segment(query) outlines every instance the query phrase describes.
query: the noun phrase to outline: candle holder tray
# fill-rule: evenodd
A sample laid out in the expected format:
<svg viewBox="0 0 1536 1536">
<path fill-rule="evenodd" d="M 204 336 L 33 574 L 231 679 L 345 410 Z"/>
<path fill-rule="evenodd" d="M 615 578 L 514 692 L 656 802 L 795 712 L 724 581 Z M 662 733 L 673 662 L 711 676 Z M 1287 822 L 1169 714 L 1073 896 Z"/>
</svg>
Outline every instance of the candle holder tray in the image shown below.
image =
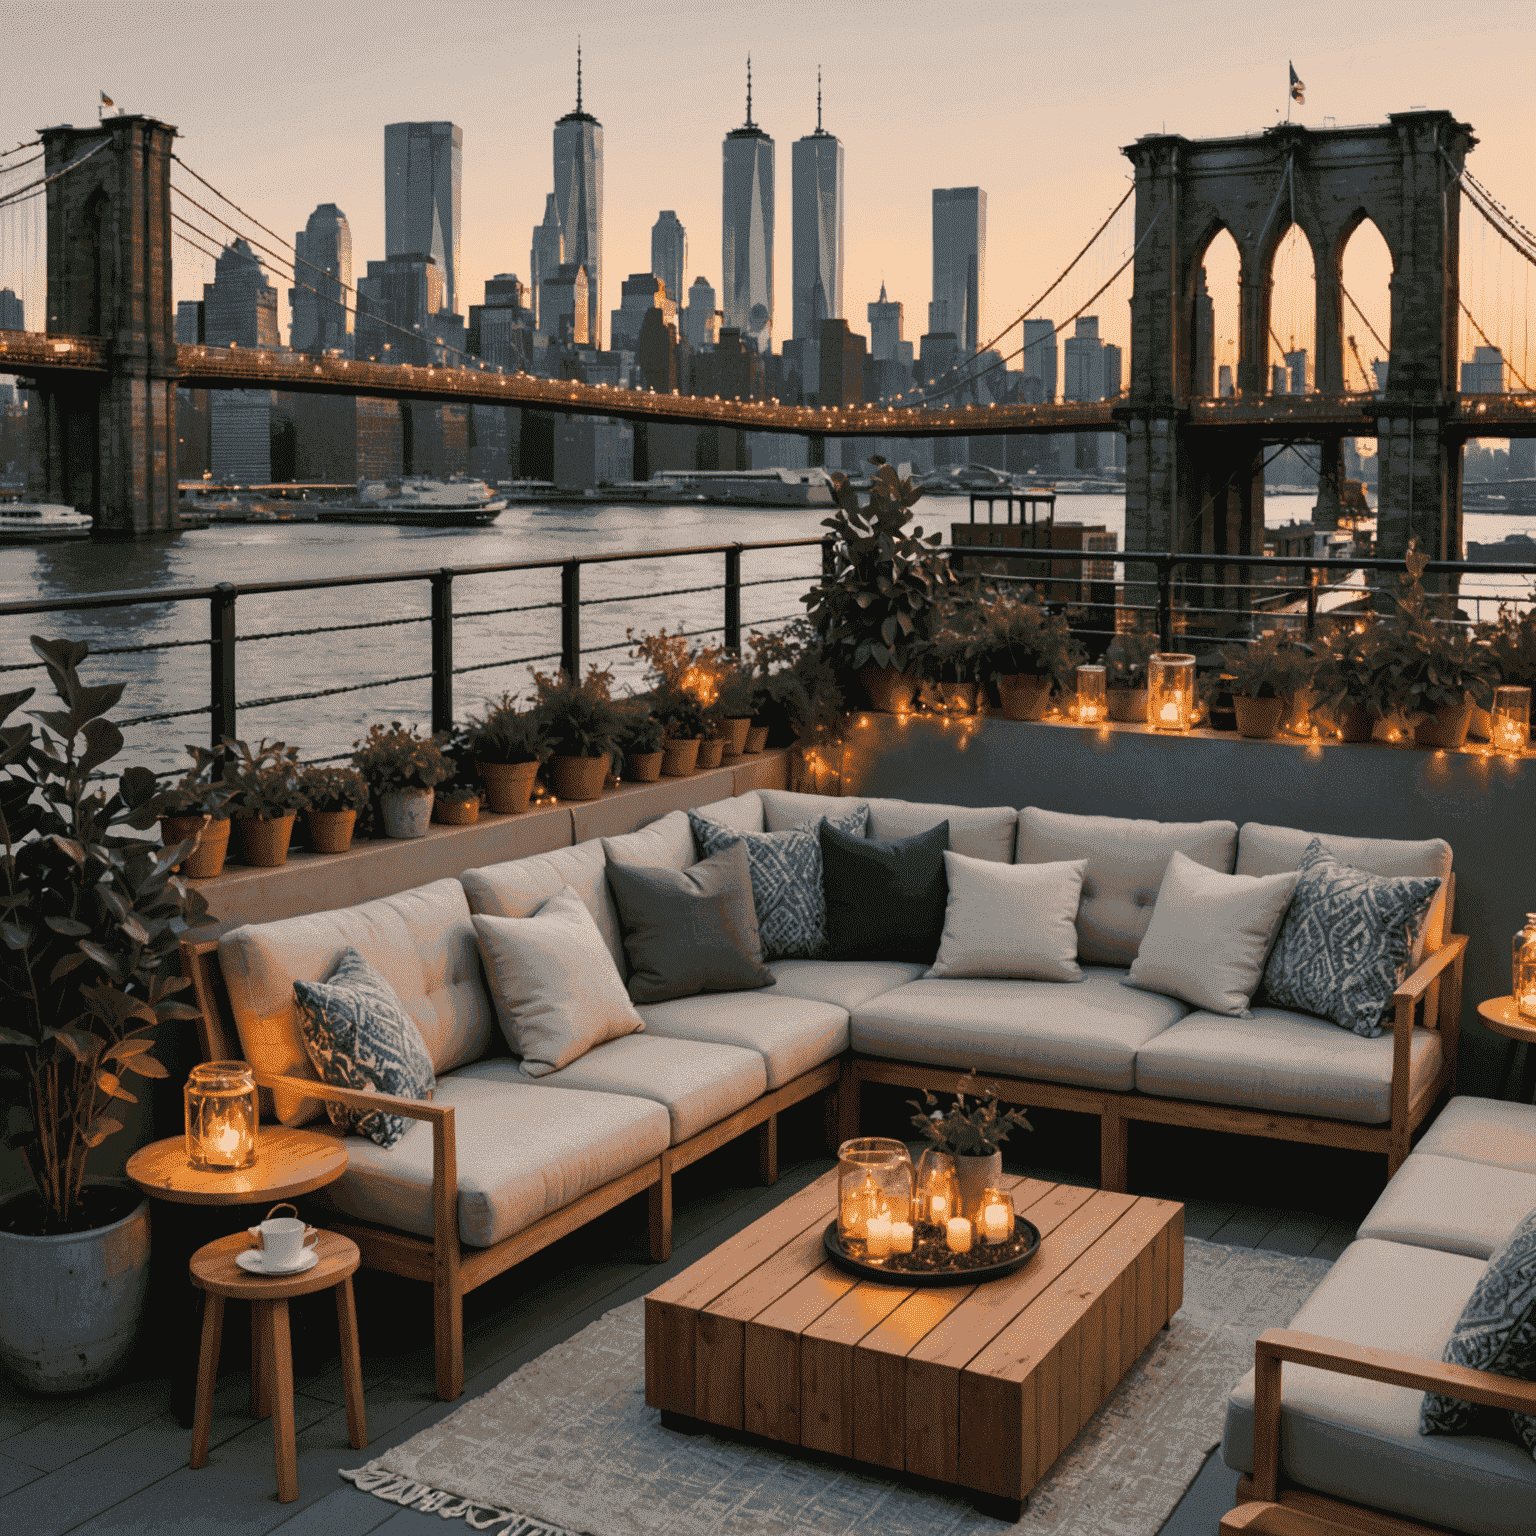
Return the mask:
<svg viewBox="0 0 1536 1536">
<path fill-rule="evenodd" d="M 1012 1236 L 1003 1244 L 991 1244 L 976 1239 L 968 1253 L 952 1253 L 947 1247 L 944 1228 L 927 1223 L 916 1226 L 913 1252 L 871 1261 L 857 1239 L 846 1246 L 839 1234 L 837 1219 L 830 1221 L 822 1241 L 828 1257 L 841 1268 L 862 1278 L 909 1287 L 974 1284 L 999 1278 L 1018 1270 L 1034 1256 L 1040 1246 L 1041 1234 L 1034 1224 L 1019 1216 Z"/>
</svg>

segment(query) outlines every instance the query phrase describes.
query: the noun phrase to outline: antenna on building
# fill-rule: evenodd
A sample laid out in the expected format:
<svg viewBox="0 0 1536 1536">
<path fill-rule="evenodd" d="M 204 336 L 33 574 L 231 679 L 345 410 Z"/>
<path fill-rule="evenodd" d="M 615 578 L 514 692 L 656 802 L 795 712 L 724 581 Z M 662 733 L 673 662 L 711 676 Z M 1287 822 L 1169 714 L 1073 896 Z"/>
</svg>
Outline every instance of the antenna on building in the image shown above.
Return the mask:
<svg viewBox="0 0 1536 1536">
<path fill-rule="evenodd" d="M 750 129 L 754 126 L 752 118 L 752 88 L 751 59 L 749 54 L 747 60 L 746 122 L 745 126 Z"/>
<path fill-rule="evenodd" d="M 817 119 L 817 133 L 819 134 L 823 131 L 822 126 L 822 76 L 821 67 L 818 63 Z"/>
<path fill-rule="evenodd" d="M 582 113 L 582 61 L 581 38 L 578 34 L 576 109 L 577 114 Z"/>
</svg>

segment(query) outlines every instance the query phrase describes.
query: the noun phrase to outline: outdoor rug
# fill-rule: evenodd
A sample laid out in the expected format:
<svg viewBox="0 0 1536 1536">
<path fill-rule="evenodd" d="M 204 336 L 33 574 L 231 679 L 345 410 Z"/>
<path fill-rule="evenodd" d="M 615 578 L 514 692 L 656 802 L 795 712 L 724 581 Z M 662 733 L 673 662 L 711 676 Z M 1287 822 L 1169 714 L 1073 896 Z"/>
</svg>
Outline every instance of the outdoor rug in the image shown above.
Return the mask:
<svg viewBox="0 0 1536 1536">
<path fill-rule="evenodd" d="M 1186 1246 L 1184 1306 L 1033 1492 L 1021 1523 L 1011 1528 L 954 1497 L 793 1453 L 706 1435 L 688 1436 L 662 1429 L 659 1413 L 644 1403 L 643 1301 L 634 1300 L 607 1314 L 439 1422 L 344 1477 L 384 1500 L 513 1536 L 837 1536 L 874 1532 L 887 1536 L 978 1536 L 1013 1529 L 1034 1536 L 1154 1536 L 1221 1437 L 1228 1391 L 1252 1363 L 1254 1341 L 1265 1328 L 1286 1325 L 1329 1268 L 1328 1262 L 1188 1240 Z"/>
</svg>

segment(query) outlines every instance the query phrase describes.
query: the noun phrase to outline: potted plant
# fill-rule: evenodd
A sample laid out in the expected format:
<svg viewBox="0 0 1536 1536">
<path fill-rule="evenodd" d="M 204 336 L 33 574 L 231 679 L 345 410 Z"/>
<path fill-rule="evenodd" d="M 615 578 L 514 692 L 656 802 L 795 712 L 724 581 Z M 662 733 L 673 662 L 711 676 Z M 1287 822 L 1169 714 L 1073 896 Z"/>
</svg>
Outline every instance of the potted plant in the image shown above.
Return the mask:
<svg viewBox="0 0 1536 1536">
<path fill-rule="evenodd" d="M 653 698 L 651 705 L 652 716 L 662 725 L 664 734 L 662 774 L 668 776 L 687 776 L 694 770 L 707 723 L 704 707 L 697 699 L 686 693 L 678 693 L 670 696 Z"/>
<path fill-rule="evenodd" d="M 1147 723 L 1147 669 L 1150 658 L 1159 648 L 1157 637 L 1145 631 L 1126 631 L 1115 634 L 1105 652 L 1107 707 L 1111 719 L 1123 723 Z"/>
<path fill-rule="evenodd" d="M 1536 688 L 1536 611 L 1514 612 L 1506 605 L 1501 604 L 1497 621 L 1478 625 L 1476 633 L 1497 671 L 1497 681 L 1503 684 Z M 1491 731 L 1486 709 L 1474 708 L 1470 733 L 1487 739 Z"/>
<path fill-rule="evenodd" d="M 299 779 L 306 798 L 305 814 L 310 848 L 317 853 L 341 853 L 349 849 L 358 814 L 367 806 L 369 793 L 365 780 L 355 768 L 315 764 L 304 768 Z"/>
<path fill-rule="evenodd" d="M 405 839 L 425 836 L 431 817 L 435 787 L 452 776 L 454 769 L 437 739 L 419 734 L 417 728 L 394 720 L 388 727 L 375 723 L 363 740 L 354 743 L 352 761 L 378 800 L 386 837 Z"/>
<path fill-rule="evenodd" d="M 161 812 L 155 777 L 146 767 L 127 768 L 110 790 L 100 772 L 123 747 L 120 730 L 105 718 L 121 697 L 124 684 L 86 685 L 76 672 L 88 649 L 83 643 L 33 638 L 61 705 L 11 722 L 34 689 L 0 696 L 0 994 L 0 1090 L 11 1146 L 18 1151 L 34 1187 L 0 1206 L 0 1362 L 29 1390 L 56 1393 L 92 1387 L 113 1374 L 133 1348 L 147 1292 L 150 1256 L 148 1202 L 135 1188 L 86 1178 L 87 1153 L 124 1128 L 114 1106 L 133 1102 L 132 1078 L 167 1078 L 167 1070 L 152 1053 L 159 1025 L 198 1016 L 175 996 L 190 984 L 179 975 L 178 950 L 183 934 L 207 915 L 205 900 L 172 873 L 194 850 L 194 837 L 167 848 L 122 830 L 152 828 Z"/>
<path fill-rule="evenodd" d="M 978 659 L 982 674 L 996 685 L 1001 713 L 1011 720 L 1039 720 L 1045 715 L 1054 685 L 1065 680 L 1083 654 L 1070 632 L 1065 617 L 1050 610 L 1032 588 L 1011 586 L 987 591 L 979 606 Z"/>
<path fill-rule="evenodd" d="M 433 820 L 443 824 L 456 825 L 473 824 L 477 819 L 481 799 L 479 786 L 468 778 L 457 775 L 436 787 L 432 811 Z"/>
<path fill-rule="evenodd" d="M 1230 685 L 1239 735 L 1252 739 L 1269 739 L 1275 737 L 1292 696 L 1307 684 L 1311 669 L 1311 653 L 1277 628 L 1244 645 L 1229 645 L 1220 651 L 1222 670 Z"/>
<path fill-rule="evenodd" d="M 1318 642 L 1312 681 L 1315 712 L 1342 741 L 1357 743 L 1370 742 L 1378 715 L 1371 705 L 1375 690 L 1374 625 L 1363 620 L 1336 628 Z"/>
<path fill-rule="evenodd" d="M 762 730 L 764 743 L 775 746 L 829 744 L 841 731 L 845 710 L 838 675 L 815 630 L 807 619 L 798 619 L 776 632 L 752 632 L 748 642 L 758 681 L 753 691 L 754 731 Z M 748 750 L 761 750 L 753 747 L 749 736 Z"/>
<path fill-rule="evenodd" d="M 940 549 L 941 533 L 924 536 L 921 526 L 907 530 L 923 488 L 899 477 L 890 465 L 876 458 L 868 503 L 862 506 L 847 477 L 834 472 L 831 479 L 838 510 L 822 524 L 832 531 L 828 563 L 821 578 L 805 595 L 809 619 L 835 665 L 857 672 L 875 709 L 896 713 L 910 705 L 918 686 L 913 665 L 930 644 L 936 610 L 955 578 Z"/>
<path fill-rule="evenodd" d="M 961 1214 L 973 1216 L 980 1207 L 983 1190 L 999 1185 L 1002 1174 L 1001 1145 L 1015 1129 L 1033 1130 L 1023 1109 L 1001 1110 L 996 1090 L 982 1090 L 974 1070 L 962 1078 L 953 1103 L 946 1109 L 938 1108 L 938 1097 L 925 1089 L 921 1100 L 908 1101 L 916 1112 L 911 1120 L 933 1149 L 950 1155 L 955 1161 L 959 1186 Z"/>
<path fill-rule="evenodd" d="M 158 792 L 155 800 L 163 845 L 171 848 L 191 838 L 193 847 L 180 864 L 179 871 L 185 878 L 212 878 L 223 871 L 230 835 L 230 797 L 234 790 L 219 777 L 223 754 L 190 743 L 185 747 L 194 764 L 173 786 Z"/>
<path fill-rule="evenodd" d="M 664 755 L 664 726 L 638 700 L 626 716 L 617 740 L 625 760 L 625 776 L 632 781 L 642 783 L 655 782 L 660 777 Z"/>
<path fill-rule="evenodd" d="M 545 769 L 554 795 L 561 800 L 593 800 L 600 797 L 624 719 L 623 708 L 611 698 L 612 671 L 591 665 L 585 679 L 577 682 L 562 672 L 554 675 L 532 672 L 539 699 L 535 707 L 553 749 Z"/>
<path fill-rule="evenodd" d="M 285 863 L 296 814 L 307 805 L 296 748 L 262 739 L 253 750 L 245 741 L 225 737 L 222 773 L 225 784 L 230 787 L 236 858 L 259 867 L 277 867 Z"/>
<path fill-rule="evenodd" d="M 683 633 L 670 634 L 664 629 L 657 633 L 640 636 L 631 656 L 646 663 L 646 678 L 652 690 L 649 706 L 652 714 L 664 727 L 663 775 L 687 776 L 698 763 L 704 742 L 711 737 L 711 711 L 718 695 L 718 677 L 726 654 L 718 647 L 694 647 Z M 716 767 L 725 744 L 722 740 L 708 752 Z M 628 638 L 635 640 L 632 629 Z"/>
<path fill-rule="evenodd" d="M 519 710 L 516 697 L 506 692 L 479 717 L 471 717 L 467 730 L 467 753 L 486 788 L 487 807 L 495 814 L 520 814 L 527 809 L 539 768 L 551 751 L 546 723 L 533 708 Z"/>
<path fill-rule="evenodd" d="M 720 722 L 724 739 L 723 758 L 737 757 L 745 753 L 748 734 L 752 727 L 754 678 L 751 663 L 735 657 L 722 668 L 717 680 L 717 694 L 711 709 Z"/>
<path fill-rule="evenodd" d="M 934 686 L 942 709 L 955 713 L 973 713 L 977 706 L 979 689 L 982 683 L 983 646 L 980 608 L 982 589 L 973 586 L 953 593 L 939 605 L 928 650 L 923 653 L 917 664 L 920 675 Z"/>
</svg>

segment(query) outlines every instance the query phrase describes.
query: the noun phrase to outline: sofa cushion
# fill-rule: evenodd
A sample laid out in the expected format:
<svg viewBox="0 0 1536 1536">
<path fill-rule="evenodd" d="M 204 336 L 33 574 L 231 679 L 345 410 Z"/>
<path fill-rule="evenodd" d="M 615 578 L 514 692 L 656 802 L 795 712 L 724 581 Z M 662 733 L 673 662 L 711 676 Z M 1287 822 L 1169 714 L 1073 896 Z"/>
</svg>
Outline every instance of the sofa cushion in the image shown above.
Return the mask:
<svg viewBox="0 0 1536 1536">
<path fill-rule="evenodd" d="M 1420 1392 L 1287 1363 L 1282 1374 L 1281 1454 L 1284 1476 L 1310 1490 L 1474 1536 L 1506 1536 L 1529 1530 L 1536 1493 L 1536 1461 L 1512 1439 L 1419 1435 Z M 1460 1312 L 1485 1268 L 1481 1260 L 1388 1242 L 1365 1240 L 1350 1245 L 1290 1323 L 1292 1329 L 1438 1362 Z M 1228 1467 L 1250 1473 L 1253 1465 L 1253 1375 L 1250 1370 L 1230 1394 L 1222 1453 Z"/>
<path fill-rule="evenodd" d="M 1011 807 L 967 807 L 864 796 L 870 815 L 868 836 L 888 841 L 908 837 L 948 820 L 950 827 L 950 848 L 967 856 L 1003 862 L 1012 862 L 1018 813 Z M 850 803 L 849 799 L 776 790 L 759 791 L 768 830 L 796 825 Z"/>
<path fill-rule="evenodd" d="M 434 1102 L 455 1108 L 459 1235 L 467 1245 L 484 1248 L 512 1235 L 660 1154 L 670 1143 L 670 1123 L 666 1110 L 652 1099 L 600 1093 L 546 1095 L 521 1076 L 514 1062 L 504 1058 L 478 1062 L 439 1079 Z M 412 1119 L 402 1139 L 388 1152 L 357 1136 L 344 1138 L 350 1159 L 342 1178 L 311 1196 L 317 1203 L 358 1219 L 426 1237 L 432 1236 L 432 1126 Z M 323 1133 L 342 1135 L 326 1125 Z"/>
<path fill-rule="evenodd" d="M 679 870 L 689 867 L 698 860 L 695 845 L 687 814 L 681 810 L 670 812 L 630 833 L 600 839 L 607 865 L 629 868 L 640 867 L 664 867 Z"/>
<path fill-rule="evenodd" d="M 1069 861 L 1057 864 L 1004 864 L 946 852 L 945 865 L 948 893 L 941 938 L 930 976 L 1015 978 L 1065 982 L 1080 982 L 1082 974 L 1076 958 L 1077 939 L 1075 922 L 1086 861 Z"/>
<path fill-rule="evenodd" d="M 219 939 L 220 961 L 244 1058 L 260 1071 L 312 1079 L 317 1078 L 302 1040 L 294 982 L 317 981 L 330 973 L 346 948 L 353 948 L 383 975 L 421 1032 L 434 1072 L 440 1075 L 483 1055 L 494 1038 L 494 1011 L 483 981 L 468 905 L 458 880 L 446 879 L 355 906 L 236 928 Z M 280 1091 L 272 1095 L 276 1116 L 283 1124 L 300 1125 L 324 1113 L 320 1102 Z"/>
<path fill-rule="evenodd" d="M 1135 958 L 1150 920 L 1160 884 L 1172 853 L 1178 851 L 1205 867 L 1224 873 L 1232 873 L 1237 837 L 1235 822 L 1172 823 L 1101 816 L 1082 816 L 1025 806 L 1019 814 L 1017 863 L 1047 863 L 1087 858 L 1077 922 L 1079 961 L 1084 964 L 1128 966 Z"/>
<path fill-rule="evenodd" d="M 1410 1153 L 1359 1227 L 1358 1236 L 1406 1243 L 1487 1259 L 1536 1203 L 1536 1174 L 1417 1151 Z"/>
<path fill-rule="evenodd" d="M 784 960 L 771 963 L 769 967 L 776 979 L 775 995 L 828 1003 L 849 1012 L 871 999 L 921 977 L 926 968 L 920 964 L 885 961 Z"/>
<path fill-rule="evenodd" d="M 1127 1091 L 1134 1086 L 1136 1051 L 1187 1012 L 1182 1002 L 1155 994 L 1137 992 L 1120 985 L 1125 973 L 1117 968 L 1087 967 L 1082 982 L 1071 986 L 1028 980 L 961 978 L 920 979 L 861 1005 L 851 1013 L 850 1039 L 854 1050 L 898 1060 L 1032 1078 L 1087 1087 Z"/>
<path fill-rule="evenodd" d="M 843 830 L 830 816 L 818 823 L 825 898 L 826 959 L 933 962 L 943 929 L 947 895 L 945 863 L 949 825 L 942 823 L 913 836 L 889 841 Z"/>
<path fill-rule="evenodd" d="M 1191 1014 L 1139 1049 L 1135 1072 L 1136 1088 L 1147 1094 L 1369 1124 L 1389 1122 L 1393 1037 L 1362 1038 L 1308 1015 L 1262 1005 L 1244 1020 L 1202 1012 Z M 1410 1047 L 1409 1096 L 1424 1090 L 1441 1067 L 1441 1042 L 1437 1031 L 1415 1028 Z"/>
<path fill-rule="evenodd" d="M 1451 1099 L 1420 1139 L 1416 1151 L 1536 1173 L 1536 1106 L 1477 1097 L 1459 1095 Z"/>
<path fill-rule="evenodd" d="M 536 1080 L 539 1088 L 587 1090 L 653 1100 L 666 1108 L 670 1118 L 672 1144 L 676 1145 L 753 1102 L 767 1090 L 766 1066 L 758 1050 L 715 1043 L 635 1034 L 601 1044 L 570 1065 Z M 723 999 L 709 999 L 718 1006 Z"/>
<path fill-rule="evenodd" d="M 843 1052 L 849 1043 L 847 1010 L 828 1002 L 781 996 L 779 987 L 764 991 L 701 995 L 640 1006 L 639 1011 L 645 1021 L 647 1034 L 669 1039 L 700 1041 L 753 1051 L 763 1058 L 767 1090 L 777 1089 Z M 780 962 L 785 965 L 811 964 L 815 962 Z"/>
</svg>

